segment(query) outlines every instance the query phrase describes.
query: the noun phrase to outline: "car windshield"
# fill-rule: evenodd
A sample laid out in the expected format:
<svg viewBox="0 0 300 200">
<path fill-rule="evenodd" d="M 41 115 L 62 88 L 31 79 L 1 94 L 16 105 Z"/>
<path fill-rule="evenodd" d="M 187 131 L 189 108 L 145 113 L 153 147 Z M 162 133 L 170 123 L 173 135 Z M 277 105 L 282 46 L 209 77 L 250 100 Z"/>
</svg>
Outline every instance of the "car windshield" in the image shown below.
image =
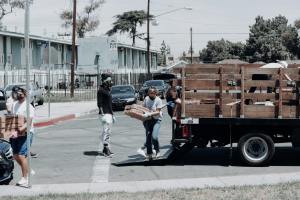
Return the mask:
<svg viewBox="0 0 300 200">
<path fill-rule="evenodd" d="M 132 87 L 128 86 L 115 86 L 113 87 L 112 88 L 111 93 L 114 94 L 123 94 L 134 93 L 134 91 Z"/>
<path fill-rule="evenodd" d="M 150 86 L 158 87 L 162 87 L 164 85 L 163 81 L 148 81 L 144 83 L 144 86 L 147 87 L 152 87 Z"/>
</svg>

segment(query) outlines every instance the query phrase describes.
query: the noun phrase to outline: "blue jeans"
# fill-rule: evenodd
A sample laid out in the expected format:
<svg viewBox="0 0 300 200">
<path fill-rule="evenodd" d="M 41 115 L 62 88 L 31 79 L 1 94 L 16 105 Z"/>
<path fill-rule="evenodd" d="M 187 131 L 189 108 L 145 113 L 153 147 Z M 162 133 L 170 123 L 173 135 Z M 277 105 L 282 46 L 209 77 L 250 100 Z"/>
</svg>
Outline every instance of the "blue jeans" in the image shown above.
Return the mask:
<svg viewBox="0 0 300 200">
<path fill-rule="evenodd" d="M 16 155 L 28 156 L 27 155 L 27 136 L 25 135 L 26 136 L 22 136 L 15 138 L 11 138 L 10 140 L 11 146 L 13 150 L 13 154 Z M 31 131 L 29 137 L 30 145 L 32 144 L 33 134 Z"/>
<path fill-rule="evenodd" d="M 159 153 L 159 143 L 158 139 L 159 131 L 161 124 L 161 120 L 153 119 L 149 120 L 148 120 L 143 123 L 146 130 L 146 142 L 147 154 L 152 154 L 152 144 L 157 153 L 158 151 Z"/>
</svg>

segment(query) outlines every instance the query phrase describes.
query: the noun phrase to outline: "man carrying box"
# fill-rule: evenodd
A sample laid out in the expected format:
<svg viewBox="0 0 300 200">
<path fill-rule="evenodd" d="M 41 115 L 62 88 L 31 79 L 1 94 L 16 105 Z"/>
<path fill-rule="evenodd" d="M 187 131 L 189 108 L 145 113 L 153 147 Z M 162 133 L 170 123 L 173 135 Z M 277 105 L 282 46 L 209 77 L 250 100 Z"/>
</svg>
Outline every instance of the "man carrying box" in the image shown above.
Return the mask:
<svg viewBox="0 0 300 200">
<path fill-rule="evenodd" d="M 10 140 L 13 151 L 13 155 L 16 162 L 20 165 L 22 174 L 22 178 L 21 179 L 17 184 L 19 186 L 27 187 L 28 185 L 28 171 L 29 171 L 26 156 L 27 158 L 27 142 L 31 143 L 34 130 L 33 125 L 34 109 L 30 103 L 29 106 L 30 117 L 29 119 L 25 118 L 27 117 L 26 110 L 26 100 L 27 92 L 25 88 L 19 87 L 17 90 L 17 100 L 13 105 L 12 110 L 12 114 L 24 117 L 26 122 L 20 127 L 18 127 L 18 130 L 14 133 L 12 138 Z M 27 128 L 27 123 L 31 124 L 30 128 L 31 127 L 30 131 L 26 130 Z M 29 136 L 29 141 L 27 139 L 27 134 L 31 134 Z"/>
</svg>

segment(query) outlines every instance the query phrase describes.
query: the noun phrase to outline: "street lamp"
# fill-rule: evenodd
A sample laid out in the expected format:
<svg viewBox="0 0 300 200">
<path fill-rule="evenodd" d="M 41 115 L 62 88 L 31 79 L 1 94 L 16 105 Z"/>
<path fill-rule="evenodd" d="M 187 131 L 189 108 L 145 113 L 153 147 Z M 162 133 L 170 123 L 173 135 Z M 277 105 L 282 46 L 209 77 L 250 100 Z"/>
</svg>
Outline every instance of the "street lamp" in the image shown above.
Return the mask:
<svg viewBox="0 0 300 200">
<path fill-rule="evenodd" d="M 147 79 L 150 80 L 151 78 L 151 64 L 150 59 L 151 61 L 150 43 L 150 0 L 148 0 L 147 11 L 147 45 Z M 155 19 L 155 18 L 168 14 L 181 10 L 192 10 L 192 8 L 190 7 L 181 7 L 183 8 L 179 8 L 168 11 L 160 14 L 153 17 L 152 25 L 157 26 L 158 24 L 158 23 Z"/>
</svg>

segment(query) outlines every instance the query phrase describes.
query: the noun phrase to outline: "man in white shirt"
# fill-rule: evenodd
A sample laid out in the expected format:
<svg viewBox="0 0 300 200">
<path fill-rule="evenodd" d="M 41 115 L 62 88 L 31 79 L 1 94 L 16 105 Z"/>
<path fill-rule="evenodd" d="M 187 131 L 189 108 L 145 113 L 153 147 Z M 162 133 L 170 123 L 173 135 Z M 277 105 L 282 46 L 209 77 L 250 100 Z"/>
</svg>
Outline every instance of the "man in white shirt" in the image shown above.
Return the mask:
<svg viewBox="0 0 300 200">
<path fill-rule="evenodd" d="M 17 183 L 17 185 L 22 186 L 28 186 L 28 165 L 26 157 L 27 157 L 27 142 L 32 142 L 32 138 L 34 130 L 33 125 L 34 109 L 30 103 L 29 106 L 30 118 L 26 119 L 27 115 L 26 106 L 26 100 L 27 92 L 25 88 L 18 87 L 17 92 L 17 101 L 13 104 L 12 109 L 12 114 L 15 115 L 19 115 L 25 117 L 26 122 L 22 127 L 18 128 L 17 135 L 16 137 L 10 139 L 11 145 L 13 150 L 14 158 L 20 166 L 21 168 L 22 176 L 21 180 Z M 31 127 L 29 132 L 25 129 L 27 129 L 27 123 L 31 124 L 30 128 Z M 29 136 L 29 141 L 27 141 L 27 134 L 31 134 Z"/>
</svg>

